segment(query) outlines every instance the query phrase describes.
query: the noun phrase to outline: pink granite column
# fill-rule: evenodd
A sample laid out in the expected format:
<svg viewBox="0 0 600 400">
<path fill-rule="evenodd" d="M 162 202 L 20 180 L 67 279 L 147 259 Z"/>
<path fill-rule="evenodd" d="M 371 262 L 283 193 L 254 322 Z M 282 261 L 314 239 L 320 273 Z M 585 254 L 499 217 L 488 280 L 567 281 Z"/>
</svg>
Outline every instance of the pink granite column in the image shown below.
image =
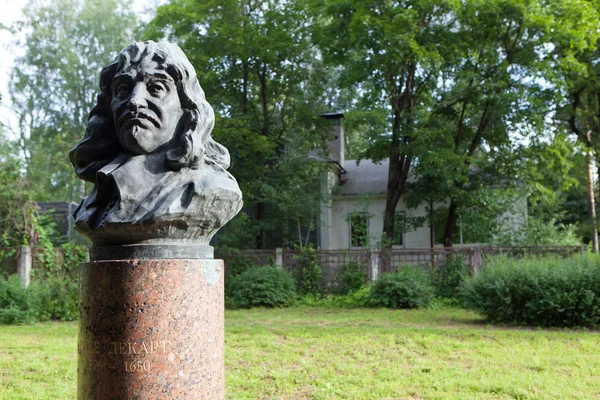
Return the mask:
<svg viewBox="0 0 600 400">
<path fill-rule="evenodd" d="M 208 259 L 141 259 L 136 260 L 94 261 L 83 265 L 80 278 L 80 301 L 78 359 L 78 400 L 175 399 L 224 399 L 224 310 L 223 261 Z"/>
</svg>

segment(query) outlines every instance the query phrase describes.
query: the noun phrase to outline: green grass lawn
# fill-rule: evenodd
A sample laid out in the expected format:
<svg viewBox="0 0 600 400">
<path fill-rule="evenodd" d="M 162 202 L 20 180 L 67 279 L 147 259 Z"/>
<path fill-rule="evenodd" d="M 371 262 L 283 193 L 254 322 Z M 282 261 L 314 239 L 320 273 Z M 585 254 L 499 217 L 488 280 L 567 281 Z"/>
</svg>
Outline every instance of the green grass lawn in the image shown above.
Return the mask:
<svg viewBox="0 0 600 400">
<path fill-rule="evenodd" d="M 596 332 L 535 330 L 487 326 L 472 312 L 449 308 L 409 311 L 375 310 L 309 309 L 226 311 L 226 392 L 229 399 L 573 399 L 600 399 L 600 335 Z M 31 326 L 0 326 L 0 399 L 74 399 L 76 375 L 76 323 L 47 323 Z"/>
</svg>

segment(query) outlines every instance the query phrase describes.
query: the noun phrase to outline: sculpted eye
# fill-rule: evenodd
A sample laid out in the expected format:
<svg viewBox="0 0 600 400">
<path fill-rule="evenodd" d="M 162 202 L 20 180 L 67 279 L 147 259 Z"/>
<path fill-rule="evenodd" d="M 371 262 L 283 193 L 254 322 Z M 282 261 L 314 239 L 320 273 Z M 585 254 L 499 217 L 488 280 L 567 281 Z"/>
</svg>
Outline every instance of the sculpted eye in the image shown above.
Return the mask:
<svg viewBox="0 0 600 400">
<path fill-rule="evenodd" d="M 160 82 L 151 82 L 148 86 L 148 91 L 152 94 L 156 95 L 161 94 L 167 90 L 164 84 Z"/>
<path fill-rule="evenodd" d="M 131 86 L 128 84 L 122 84 L 118 85 L 114 93 L 120 97 L 127 96 L 131 91 Z"/>
</svg>

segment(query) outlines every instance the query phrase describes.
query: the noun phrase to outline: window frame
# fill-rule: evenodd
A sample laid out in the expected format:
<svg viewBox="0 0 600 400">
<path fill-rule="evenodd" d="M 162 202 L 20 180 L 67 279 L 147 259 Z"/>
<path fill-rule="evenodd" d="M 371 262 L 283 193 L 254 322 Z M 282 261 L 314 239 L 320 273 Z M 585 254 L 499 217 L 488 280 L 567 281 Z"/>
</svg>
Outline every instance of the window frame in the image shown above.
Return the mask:
<svg viewBox="0 0 600 400">
<path fill-rule="evenodd" d="M 350 212 L 347 217 L 348 225 L 348 231 L 349 249 L 364 249 L 370 247 L 370 237 L 369 232 L 371 215 L 365 212 Z M 365 227 L 365 244 L 361 246 L 353 246 L 353 242 L 352 229 L 353 224 L 352 222 L 355 217 L 364 217 L 366 226 Z"/>
<path fill-rule="evenodd" d="M 395 244 L 394 242 L 394 238 L 392 238 L 392 240 L 390 244 L 392 248 L 405 248 L 406 246 L 405 233 L 406 233 L 403 229 L 400 235 L 401 243 L 402 244 Z M 394 237 L 397 233 L 396 224 L 396 217 L 400 215 L 401 215 L 406 218 L 406 211 L 396 211 L 394 214 Z"/>
</svg>

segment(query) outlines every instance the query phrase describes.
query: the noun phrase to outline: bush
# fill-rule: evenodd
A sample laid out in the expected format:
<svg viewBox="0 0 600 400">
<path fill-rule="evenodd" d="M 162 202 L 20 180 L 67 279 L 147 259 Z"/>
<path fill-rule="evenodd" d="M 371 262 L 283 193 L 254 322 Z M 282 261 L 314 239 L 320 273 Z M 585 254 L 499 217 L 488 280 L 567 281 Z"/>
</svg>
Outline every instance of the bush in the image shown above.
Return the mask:
<svg viewBox="0 0 600 400">
<path fill-rule="evenodd" d="M 464 281 L 469 275 L 468 269 L 464 264 L 463 259 L 459 257 L 453 257 L 446 260 L 446 263 L 438 267 L 434 275 L 433 283 L 435 287 L 437 296 L 444 298 L 451 299 L 460 298 L 460 290 Z"/>
<path fill-rule="evenodd" d="M 298 293 L 305 295 L 310 294 L 315 296 L 321 293 L 322 283 L 322 271 L 318 263 L 318 253 L 310 244 L 302 249 L 298 257 L 298 269 L 296 282 Z"/>
<path fill-rule="evenodd" d="M 13 275 L 6 279 L 0 278 L 0 324 L 12 324 L 31 323 L 35 321 L 35 314 L 31 306 L 30 297 L 27 290 L 22 284 L 18 275 Z"/>
<path fill-rule="evenodd" d="M 230 295 L 231 284 L 236 276 L 250 269 L 254 269 L 262 265 L 273 265 L 275 260 L 271 257 L 266 260 L 261 260 L 243 253 L 242 251 L 235 249 L 222 249 L 215 255 L 226 260 L 226 267 L 224 281 L 225 279 L 225 292 L 226 296 Z"/>
<path fill-rule="evenodd" d="M 509 323 L 542 326 L 571 327 L 577 326 L 586 327 L 597 327 L 600 323 L 600 258 L 593 256 L 578 256 L 567 259 L 546 258 L 542 259 L 529 258 L 518 260 L 501 257 L 491 259 L 480 274 L 466 281 L 462 290 L 463 305 L 482 313 L 490 322 Z"/>
<path fill-rule="evenodd" d="M 435 291 L 430 278 L 422 269 L 410 267 L 399 267 L 398 272 L 385 274 L 372 284 L 371 297 L 375 305 L 391 308 L 415 308 L 428 306 L 434 298 Z"/>
<path fill-rule="evenodd" d="M 20 282 L 18 275 L 13 275 L 6 279 L 0 278 L 0 324 L 13 324 L 32 323 L 37 321 L 60 320 L 64 321 L 78 319 L 78 285 L 76 281 L 67 277 L 56 277 L 33 281 L 27 289 Z"/>
<path fill-rule="evenodd" d="M 345 265 L 342 274 L 341 279 L 335 291 L 339 294 L 347 294 L 355 292 L 363 288 L 367 281 L 367 277 L 366 273 L 365 268 L 361 263 L 354 261 L 355 262 L 350 262 Z"/>
<path fill-rule="evenodd" d="M 294 282 L 291 276 L 287 271 L 275 267 L 265 266 L 247 270 L 234 278 L 231 284 L 230 291 L 231 301 L 228 304 L 243 308 L 258 307 L 285 307 L 290 305 L 294 300 L 296 296 L 296 292 Z"/>
<path fill-rule="evenodd" d="M 59 320 L 64 321 L 76 320 L 78 317 L 78 285 L 77 281 L 66 277 L 53 277 L 45 280 L 33 281 L 28 290 L 31 304 L 37 321 Z"/>
</svg>

